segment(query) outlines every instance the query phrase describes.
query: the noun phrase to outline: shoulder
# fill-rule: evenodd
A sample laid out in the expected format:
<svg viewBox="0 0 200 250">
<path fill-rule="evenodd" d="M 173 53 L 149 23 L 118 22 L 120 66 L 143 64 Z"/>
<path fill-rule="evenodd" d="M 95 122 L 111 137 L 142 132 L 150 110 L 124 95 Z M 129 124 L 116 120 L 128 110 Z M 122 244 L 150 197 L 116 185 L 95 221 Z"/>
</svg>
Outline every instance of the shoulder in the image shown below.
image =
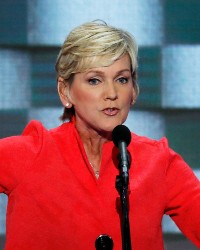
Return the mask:
<svg viewBox="0 0 200 250">
<path fill-rule="evenodd" d="M 21 135 L 13 136 L 1 139 L 0 142 L 0 169 L 1 174 L 0 181 L 3 186 L 6 187 L 7 192 L 11 191 L 22 180 L 24 175 L 27 171 L 34 163 L 36 158 L 40 155 L 41 149 L 43 145 L 43 136 L 45 129 L 41 123 L 36 121 L 31 121 L 26 127 Z"/>
<path fill-rule="evenodd" d="M 38 149 L 42 143 L 43 137 L 43 136 L 45 129 L 41 123 L 37 121 L 31 121 L 25 128 L 21 135 L 17 135 L 4 138 L 0 140 L 0 146 L 1 154 L 8 155 L 6 154 L 10 155 L 10 151 L 11 153 L 12 151 L 16 153 L 22 152 L 26 153 L 26 155 L 32 151 L 36 153 L 39 149 Z"/>
<path fill-rule="evenodd" d="M 133 133 L 132 132 L 132 137 L 131 142 L 128 148 L 128 149 L 131 154 L 132 159 L 139 165 L 144 165 L 148 166 L 150 165 L 154 166 L 158 166 L 162 168 L 166 168 L 168 167 L 171 156 L 170 155 L 170 147 L 169 147 L 167 138 L 164 137 L 158 140 L 149 138 L 144 136 L 140 136 Z"/>
<path fill-rule="evenodd" d="M 26 152 L 26 156 L 29 152 L 31 155 L 31 152 L 35 154 L 39 151 L 42 146 L 44 139 L 45 135 L 49 133 L 47 129 L 43 126 L 41 122 L 34 120 L 30 121 L 23 131 L 21 135 L 17 135 L 4 138 L 0 140 L 0 149 L 2 154 L 10 154 L 11 150 L 17 153 L 18 152 Z"/>
<path fill-rule="evenodd" d="M 27 124 L 29 125 L 27 125 L 22 133 L 23 136 L 39 136 L 48 131 L 43 125 L 40 121 L 34 120 L 31 121 Z"/>
<path fill-rule="evenodd" d="M 59 143 L 64 143 L 66 140 L 66 138 L 70 139 L 72 136 L 74 129 L 74 125 L 70 122 L 66 122 L 56 127 L 51 129 L 47 129 L 40 121 L 32 120 L 25 128 L 22 134 L 22 137 L 27 138 L 33 143 L 38 145 L 39 147 L 46 148 L 50 146 L 54 146 Z"/>
<path fill-rule="evenodd" d="M 169 146 L 168 141 L 166 137 L 163 137 L 158 140 L 143 136 L 138 135 L 132 132 L 131 135 L 131 147 L 135 147 L 134 146 L 138 147 L 142 147 L 144 149 L 148 149 L 157 150 L 158 148 L 161 149 L 165 150 L 169 150 Z"/>
<path fill-rule="evenodd" d="M 67 132 L 71 126 L 70 127 L 70 123 L 67 122 L 62 124 L 59 126 L 54 128 L 48 129 L 39 121 L 35 120 L 31 120 L 33 121 L 30 121 L 28 125 L 27 125 L 22 133 L 22 136 L 25 137 L 31 137 L 35 139 L 35 140 L 39 140 L 41 141 L 49 138 L 58 136 L 60 134 L 67 133 Z"/>
</svg>

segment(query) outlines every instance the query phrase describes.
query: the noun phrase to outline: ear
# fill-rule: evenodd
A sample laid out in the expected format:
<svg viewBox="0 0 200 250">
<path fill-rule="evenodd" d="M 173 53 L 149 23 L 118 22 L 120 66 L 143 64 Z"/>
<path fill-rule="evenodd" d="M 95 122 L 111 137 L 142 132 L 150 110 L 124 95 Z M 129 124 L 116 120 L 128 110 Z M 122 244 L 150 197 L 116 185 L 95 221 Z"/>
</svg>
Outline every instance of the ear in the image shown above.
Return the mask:
<svg viewBox="0 0 200 250">
<path fill-rule="evenodd" d="M 134 87 L 132 91 L 132 96 L 130 105 L 134 105 L 136 101 L 137 97 L 136 91 Z"/>
<path fill-rule="evenodd" d="M 64 107 L 69 108 L 73 107 L 72 106 L 71 102 L 70 101 L 68 96 L 69 90 L 69 85 L 62 77 L 58 77 L 57 82 L 57 88 L 60 99 Z"/>
</svg>

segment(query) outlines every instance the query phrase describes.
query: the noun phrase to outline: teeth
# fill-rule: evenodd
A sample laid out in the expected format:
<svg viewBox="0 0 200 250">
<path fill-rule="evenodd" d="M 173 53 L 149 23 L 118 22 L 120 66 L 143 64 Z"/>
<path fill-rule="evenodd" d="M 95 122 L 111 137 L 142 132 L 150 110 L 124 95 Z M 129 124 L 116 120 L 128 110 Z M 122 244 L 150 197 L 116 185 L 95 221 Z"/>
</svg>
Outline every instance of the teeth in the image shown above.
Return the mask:
<svg viewBox="0 0 200 250">
<path fill-rule="evenodd" d="M 117 110 L 119 109 L 115 108 L 108 108 L 104 109 L 105 114 L 111 116 L 112 116 L 116 115 L 118 111 Z"/>
</svg>

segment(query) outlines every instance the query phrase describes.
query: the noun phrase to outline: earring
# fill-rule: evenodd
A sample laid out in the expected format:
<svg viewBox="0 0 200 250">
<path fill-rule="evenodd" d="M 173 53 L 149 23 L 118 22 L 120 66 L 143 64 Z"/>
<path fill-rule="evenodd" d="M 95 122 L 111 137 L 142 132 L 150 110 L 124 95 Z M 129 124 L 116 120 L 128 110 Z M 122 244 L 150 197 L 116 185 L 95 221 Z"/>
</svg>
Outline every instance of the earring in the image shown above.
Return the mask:
<svg viewBox="0 0 200 250">
<path fill-rule="evenodd" d="M 131 102 L 131 104 L 132 106 L 135 102 L 134 98 Z"/>
<path fill-rule="evenodd" d="M 66 103 L 65 107 L 66 105 L 67 109 L 70 105 L 70 103 Z"/>
</svg>

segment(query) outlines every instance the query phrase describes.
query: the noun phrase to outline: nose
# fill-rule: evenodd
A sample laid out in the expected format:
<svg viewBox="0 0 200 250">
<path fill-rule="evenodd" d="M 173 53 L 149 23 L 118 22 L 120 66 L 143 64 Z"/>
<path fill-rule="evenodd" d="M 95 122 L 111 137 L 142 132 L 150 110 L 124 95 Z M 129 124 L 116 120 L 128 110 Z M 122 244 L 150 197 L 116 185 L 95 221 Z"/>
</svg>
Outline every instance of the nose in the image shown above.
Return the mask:
<svg viewBox="0 0 200 250">
<path fill-rule="evenodd" d="M 118 93 L 117 88 L 113 82 L 109 82 L 105 84 L 105 100 L 116 100 L 118 97 Z"/>
</svg>

